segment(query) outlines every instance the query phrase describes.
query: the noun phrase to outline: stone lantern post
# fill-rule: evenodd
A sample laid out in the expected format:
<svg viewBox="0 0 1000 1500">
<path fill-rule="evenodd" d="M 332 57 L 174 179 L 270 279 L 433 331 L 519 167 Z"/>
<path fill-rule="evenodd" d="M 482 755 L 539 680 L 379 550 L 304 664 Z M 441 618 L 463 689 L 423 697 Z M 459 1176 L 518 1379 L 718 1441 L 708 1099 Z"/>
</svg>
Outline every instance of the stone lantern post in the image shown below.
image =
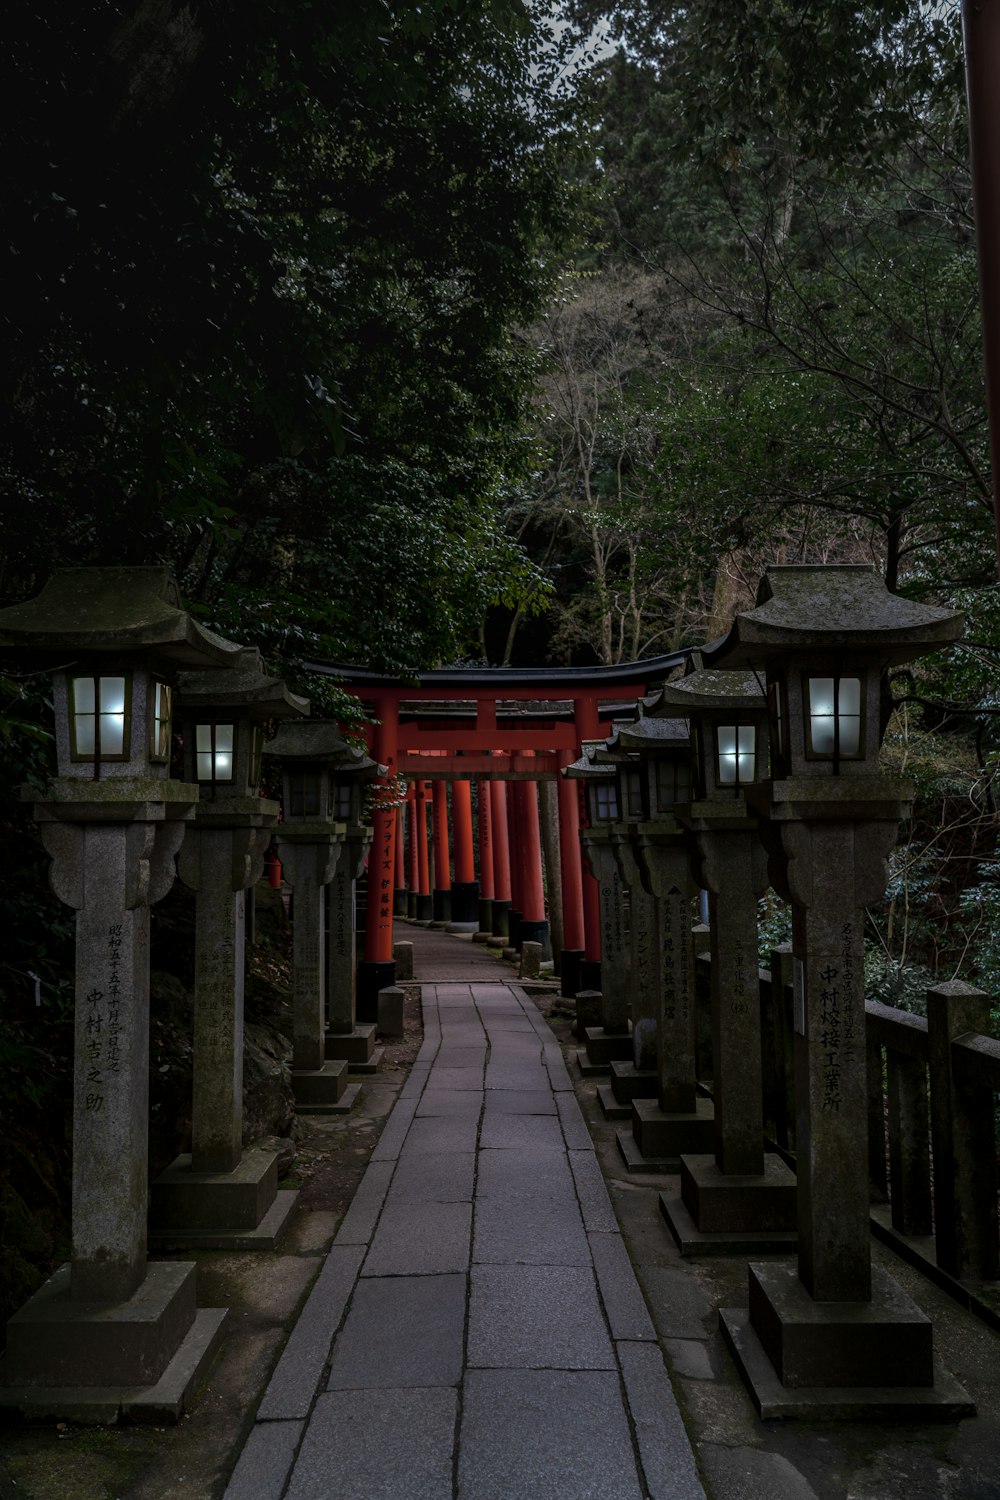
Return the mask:
<svg viewBox="0 0 1000 1500">
<path fill-rule="evenodd" d="M 631 1127 L 618 1132 L 619 1150 L 632 1170 L 677 1170 L 681 1154 L 711 1152 L 714 1144 L 714 1111 L 712 1101 L 697 1092 L 694 942 L 692 929 L 694 885 L 690 875 L 686 836 L 676 812 L 690 802 L 692 764 L 689 722 L 674 716 L 660 693 L 642 702 L 636 722 L 618 725 L 615 742 L 638 760 L 639 781 L 633 792 L 635 818 L 628 830 L 644 882 L 656 904 L 659 990 L 656 1020 L 655 1070 L 645 1090 L 636 1078 L 622 1080 L 623 1091 L 631 1086 Z M 618 1089 L 617 1064 L 613 1066 L 613 1086 Z"/>
<path fill-rule="evenodd" d="M 265 745 L 264 754 L 281 765 L 283 821 L 277 829 L 278 851 L 284 878 L 293 889 L 293 1035 L 292 1086 L 298 1113 L 341 1113 L 349 1111 L 357 1095 L 358 1085 L 348 1088 L 346 1060 L 326 1058 L 326 887 L 332 879 L 346 839 L 347 824 L 337 818 L 336 766 L 350 750 L 333 722 L 309 720 L 282 724 L 275 738 Z"/>
<path fill-rule="evenodd" d="M 176 585 L 165 568 L 76 569 L 53 576 L 36 599 L 0 611 L 0 644 L 57 665 L 53 671 L 57 774 L 42 795 L 27 791 L 51 862 L 50 881 L 57 896 L 76 911 L 76 1021 L 74 1066 L 72 1260 L 60 1269 L 8 1322 L 4 1401 L 28 1411 L 69 1409 L 92 1420 L 115 1420 L 119 1411 L 176 1419 L 221 1330 L 225 1309 L 196 1311 L 194 1263 L 147 1262 L 149 979 L 149 910 L 172 886 L 176 855 L 198 799 L 198 786 L 170 779 L 171 724 L 175 670 L 219 668 L 238 655 L 238 649 L 206 632 L 181 608 Z"/>
<path fill-rule="evenodd" d="M 375 1048 L 376 1022 L 358 1022 L 356 1012 L 357 961 L 356 954 L 356 882 L 363 870 L 373 840 L 373 828 L 365 823 L 363 810 L 364 788 L 386 770 L 361 751 L 341 740 L 339 756 L 332 762 L 336 819 L 345 826 L 342 851 L 329 886 L 326 963 L 327 1015 L 325 1058 L 346 1061 L 351 1072 L 375 1072 L 380 1055 Z"/>
<path fill-rule="evenodd" d="M 595 758 L 605 741 L 584 741 L 582 757 L 561 771 L 566 777 L 584 781 L 588 826 L 579 831 L 585 857 L 598 886 L 600 900 L 602 1025 L 585 1027 L 586 1052 L 580 1054 L 581 1066 L 592 1072 L 607 1072 L 612 1060 L 632 1060 L 632 1044 L 628 1021 L 627 960 L 624 914 L 624 884 L 615 851 L 616 827 L 619 820 L 618 782 L 614 764 L 603 763 Z"/>
<path fill-rule="evenodd" d="M 750 1311 L 724 1310 L 723 1327 L 763 1415 L 943 1417 L 962 1415 L 972 1409 L 963 1391 L 933 1359 L 931 1324 L 890 1276 L 871 1264 L 867 1162 L 863 910 L 884 896 L 886 861 L 913 794 L 908 782 L 878 772 L 878 752 L 887 716 L 886 669 L 953 642 L 961 632 L 961 616 L 895 597 L 868 566 L 771 567 L 760 585 L 757 608 L 738 617 L 728 638 L 705 653 L 707 658 L 766 674 L 772 753 L 771 779 L 747 789 L 747 798 L 765 821 L 773 883 L 792 902 L 799 1241 L 798 1266 L 750 1264 Z"/>
<path fill-rule="evenodd" d="M 151 1185 L 150 1234 L 155 1240 L 221 1248 L 273 1248 L 295 1204 L 295 1192 L 277 1192 L 277 1155 L 258 1149 L 242 1152 L 245 913 L 246 892 L 261 876 L 264 852 L 278 815 L 278 804 L 258 795 L 265 722 L 306 714 L 309 702 L 290 693 L 282 681 L 265 675 L 257 648 L 245 648 L 230 668 L 217 672 L 185 672 L 179 676 L 177 710 L 183 735 L 185 779 L 199 786 L 201 799 L 178 860 L 178 874 L 196 894 L 196 933 L 192 1125 L 192 1152 L 182 1155 Z"/>
<path fill-rule="evenodd" d="M 682 1252 L 793 1246 L 795 1221 L 795 1177 L 780 1158 L 764 1151 L 762 1070 L 757 933 L 757 899 L 768 886 L 766 861 L 755 818 L 748 810 L 743 794 L 760 780 L 767 766 L 766 700 L 754 674 L 698 669 L 661 689 L 662 710 L 687 717 L 691 723 L 694 778 L 690 803 L 678 807 L 677 816 L 688 833 L 689 852 L 698 884 L 709 892 L 715 1136 L 714 1156 L 681 1156 L 681 1198 L 661 1195 L 661 1207 Z"/>
</svg>

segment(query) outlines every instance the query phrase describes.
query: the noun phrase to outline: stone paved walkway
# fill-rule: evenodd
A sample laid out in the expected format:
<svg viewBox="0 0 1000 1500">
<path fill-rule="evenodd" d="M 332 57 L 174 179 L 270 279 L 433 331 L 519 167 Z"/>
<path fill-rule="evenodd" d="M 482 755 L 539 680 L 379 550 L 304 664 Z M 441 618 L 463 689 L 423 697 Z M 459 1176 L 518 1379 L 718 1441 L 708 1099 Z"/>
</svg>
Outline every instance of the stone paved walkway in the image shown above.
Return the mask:
<svg viewBox="0 0 1000 1500">
<path fill-rule="evenodd" d="M 496 960 L 467 942 L 414 929 L 418 979 L 423 980 L 424 1044 L 262 1401 L 224 1500 L 622 1500 L 702 1500 L 703 1492 L 649 1315 L 629 1260 L 559 1047 L 530 997 L 500 977 Z"/>
</svg>

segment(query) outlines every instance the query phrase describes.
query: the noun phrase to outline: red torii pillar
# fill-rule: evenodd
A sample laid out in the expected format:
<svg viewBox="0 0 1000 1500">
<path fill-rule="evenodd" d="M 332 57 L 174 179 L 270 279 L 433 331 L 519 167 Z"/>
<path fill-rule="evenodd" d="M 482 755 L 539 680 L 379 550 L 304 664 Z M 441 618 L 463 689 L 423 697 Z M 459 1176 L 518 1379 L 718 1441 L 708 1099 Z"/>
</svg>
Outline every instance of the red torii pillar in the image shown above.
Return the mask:
<svg viewBox="0 0 1000 1500">
<path fill-rule="evenodd" d="M 492 916 L 492 929 L 494 936 L 506 939 L 509 934 L 509 916 L 511 905 L 511 869 L 507 806 L 507 782 L 499 780 L 491 784 L 490 806 L 494 853 L 494 894 Z"/>
<path fill-rule="evenodd" d="M 395 863 L 394 916 L 406 916 L 408 908 L 404 834 L 404 803 L 396 807 L 395 830 Z"/>
<path fill-rule="evenodd" d="M 537 784 L 533 781 L 519 780 L 514 783 L 514 797 L 516 840 L 517 890 L 520 907 L 520 919 L 517 944 L 519 950 L 525 941 L 542 943 L 544 958 L 551 959 L 551 942 L 545 910 Z"/>
<path fill-rule="evenodd" d="M 407 898 L 407 914 L 413 920 L 417 915 L 417 902 L 419 887 L 419 859 L 417 837 L 417 798 L 421 783 L 411 780 L 407 787 L 406 818 Z"/>
<path fill-rule="evenodd" d="M 510 865 L 510 908 L 508 914 L 508 944 L 516 950 L 520 952 L 521 888 L 521 870 L 519 846 L 519 834 L 517 814 L 519 780 L 512 780 L 508 785 L 506 807 Z"/>
<path fill-rule="evenodd" d="M 560 774 L 557 779 L 557 798 L 560 844 L 560 864 L 562 881 L 564 945 L 560 960 L 561 994 L 574 999 L 580 987 L 581 965 L 586 955 L 582 849 L 579 836 L 580 824 L 579 790 L 577 783 Z M 574 759 L 570 751 L 562 751 L 557 755 L 560 771 Z"/>
<path fill-rule="evenodd" d="M 433 921 L 447 924 L 451 918 L 451 887 L 447 797 L 447 782 L 441 778 L 432 781 L 433 807 L 434 862 Z"/>
<path fill-rule="evenodd" d="M 456 780 L 451 783 L 452 829 L 454 852 L 454 880 L 451 890 L 451 929 L 473 932 L 478 926 L 479 887 L 476 881 L 472 817 L 471 783 L 465 780 Z"/>
<path fill-rule="evenodd" d="M 372 732 L 372 757 L 387 768 L 387 779 L 375 785 L 382 787 L 382 799 L 377 793 L 372 815 L 373 839 L 368 861 L 367 900 L 364 957 L 357 968 L 357 1021 L 377 1022 L 379 990 L 395 984 L 396 968 L 393 958 L 393 913 L 396 825 L 396 807 L 379 804 L 387 793 L 397 765 L 398 713 L 396 699 L 378 696 L 374 701 L 374 712 L 378 722 Z"/>
<path fill-rule="evenodd" d="M 429 787 L 427 781 L 418 781 L 415 802 L 416 815 L 415 819 L 418 871 L 416 920 L 428 923 L 433 919 L 433 900 L 430 881 L 430 865 L 427 818 L 427 802 Z"/>
<path fill-rule="evenodd" d="M 579 988 L 587 990 L 601 990 L 600 964 L 601 960 L 600 894 L 598 882 L 581 861 L 581 879 L 583 902 L 585 956 L 580 965 Z M 602 739 L 600 728 L 596 695 L 574 698 L 574 720 L 578 741 L 578 754 L 582 754 L 583 741 Z M 577 791 L 578 825 L 579 817 L 580 795 Z"/>
<path fill-rule="evenodd" d="M 492 933 L 493 906 L 495 894 L 494 873 L 494 851 L 492 821 L 492 782 L 480 780 L 477 784 L 478 818 L 479 883 L 478 926 L 481 933 Z"/>
</svg>

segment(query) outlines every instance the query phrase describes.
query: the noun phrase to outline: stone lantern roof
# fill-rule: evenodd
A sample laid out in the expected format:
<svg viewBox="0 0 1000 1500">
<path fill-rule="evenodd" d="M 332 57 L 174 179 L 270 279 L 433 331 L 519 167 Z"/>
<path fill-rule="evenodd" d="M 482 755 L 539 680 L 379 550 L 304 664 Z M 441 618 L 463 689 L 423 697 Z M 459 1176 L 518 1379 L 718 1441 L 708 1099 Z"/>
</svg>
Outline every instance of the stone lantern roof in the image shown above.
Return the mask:
<svg viewBox="0 0 1000 1500">
<path fill-rule="evenodd" d="M 265 755 L 285 760 L 322 763 L 338 770 L 366 777 L 374 777 L 385 774 L 387 769 L 368 757 L 364 750 L 347 743 L 334 720 L 305 720 L 287 721 L 280 726 L 275 737 L 264 746 Z"/>
<path fill-rule="evenodd" d="M 760 582 L 756 608 L 738 614 L 727 637 L 701 649 L 707 666 L 761 665 L 769 659 L 801 651 L 822 651 L 872 655 L 887 664 L 899 664 L 954 642 L 962 634 L 962 616 L 953 610 L 923 605 L 891 593 L 872 565 L 776 565 L 769 568 Z"/>
<path fill-rule="evenodd" d="M 658 717 L 644 714 L 634 722 L 619 724 L 608 744 L 627 752 L 660 752 L 672 750 L 688 750 L 690 742 L 690 726 L 687 719 Z"/>
<path fill-rule="evenodd" d="M 182 672 L 179 677 L 178 686 L 182 706 L 197 709 L 203 705 L 248 710 L 252 718 L 261 719 L 298 717 L 309 713 L 309 700 L 291 692 L 283 680 L 266 675 L 257 647 L 240 648 L 233 664 L 219 671 Z"/>
<path fill-rule="evenodd" d="M 684 714 L 701 711 L 744 711 L 762 709 L 765 701 L 762 683 L 753 671 L 742 672 L 725 670 L 699 669 L 687 676 L 662 687 L 643 722 L 659 717 L 668 718 L 680 711 Z"/>
<path fill-rule="evenodd" d="M 600 752 L 606 751 L 607 742 L 603 740 L 582 741 L 582 755 L 578 760 L 563 768 L 562 774 L 572 779 L 598 779 L 608 781 L 615 776 L 614 764 L 601 763 L 597 758 Z"/>
<path fill-rule="evenodd" d="M 169 569 L 163 566 L 111 568 L 75 568 L 53 574 L 37 597 L 0 611 L 0 645 L 47 655 L 71 653 L 150 653 L 188 668 L 223 667 L 237 658 L 242 648 L 201 627 L 181 605 L 178 587 Z"/>
</svg>

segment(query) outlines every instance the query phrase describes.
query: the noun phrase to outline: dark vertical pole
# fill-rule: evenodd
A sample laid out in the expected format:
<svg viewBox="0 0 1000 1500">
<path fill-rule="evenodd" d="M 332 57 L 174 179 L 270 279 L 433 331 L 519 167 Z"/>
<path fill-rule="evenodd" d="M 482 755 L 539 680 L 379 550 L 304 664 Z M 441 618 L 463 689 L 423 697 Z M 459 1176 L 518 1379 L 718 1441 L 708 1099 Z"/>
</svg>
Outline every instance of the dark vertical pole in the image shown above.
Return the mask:
<svg viewBox="0 0 1000 1500">
<path fill-rule="evenodd" d="M 963 0 L 962 9 L 968 103 L 972 180 L 982 312 L 986 401 L 989 424 L 994 514 L 997 534 L 998 568 L 1000 572 L 1000 495 L 997 488 L 1000 477 L 1000 0 Z"/>
</svg>

